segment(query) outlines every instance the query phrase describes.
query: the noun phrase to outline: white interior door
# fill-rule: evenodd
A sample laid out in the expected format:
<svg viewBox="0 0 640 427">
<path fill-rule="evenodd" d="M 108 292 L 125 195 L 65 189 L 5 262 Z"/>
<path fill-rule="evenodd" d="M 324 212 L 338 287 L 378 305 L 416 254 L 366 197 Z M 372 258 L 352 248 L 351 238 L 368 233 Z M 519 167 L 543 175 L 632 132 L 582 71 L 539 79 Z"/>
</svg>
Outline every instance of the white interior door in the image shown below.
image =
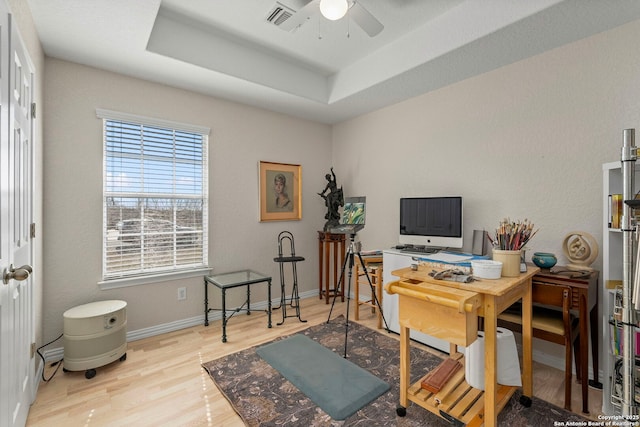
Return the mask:
<svg viewBox="0 0 640 427">
<path fill-rule="evenodd" d="M 0 60 L 0 273 L 10 265 L 9 249 L 10 245 L 9 230 L 9 144 L 8 121 L 8 90 L 9 86 L 8 73 L 8 60 Z M 9 425 L 10 418 L 9 413 L 10 400 L 13 378 L 10 360 L 12 356 L 10 348 L 12 335 L 11 316 L 9 312 L 11 292 L 9 286 L 5 286 L 0 279 L 0 426 Z M 0 58 L 9 58 L 8 29 L 8 11 L 3 0 L 0 4 Z"/>
<path fill-rule="evenodd" d="M 35 370 L 32 346 L 34 339 L 33 310 L 33 296 L 31 286 L 32 250 L 31 246 L 32 198 L 33 187 L 32 178 L 33 162 L 31 105 L 32 101 L 33 68 L 16 28 L 11 28 L 11 22 L 4 0 L 0 6 L 0 23 L 2 27 L 0 35 L 0 92 L 1 114 L 0 177 L 1 188 L 0 197 L 0 268 L 1 273 L 0 312 L 1 329 L 0 338 L 0 402 L 0 426 L 21 426 L 25 424 L 31 402 Z"/>
</svg>

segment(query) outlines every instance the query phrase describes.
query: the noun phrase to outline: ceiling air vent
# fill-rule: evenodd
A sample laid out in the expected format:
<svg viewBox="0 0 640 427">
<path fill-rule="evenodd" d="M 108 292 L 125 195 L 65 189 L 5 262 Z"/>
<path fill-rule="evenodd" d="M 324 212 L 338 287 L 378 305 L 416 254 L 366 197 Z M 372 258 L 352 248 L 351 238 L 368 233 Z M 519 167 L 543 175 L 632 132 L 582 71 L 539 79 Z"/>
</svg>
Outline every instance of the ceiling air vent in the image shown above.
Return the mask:
<svg viewBox="0 0 640 427">
<path fill-rule="evenodd" d="M 295 10 L 288 7 L 277 1 L 269 12 L 266 18 L 267 22 L 271 23 L 277 26 L 281 25 L 295 14 Z"/>
</svg>

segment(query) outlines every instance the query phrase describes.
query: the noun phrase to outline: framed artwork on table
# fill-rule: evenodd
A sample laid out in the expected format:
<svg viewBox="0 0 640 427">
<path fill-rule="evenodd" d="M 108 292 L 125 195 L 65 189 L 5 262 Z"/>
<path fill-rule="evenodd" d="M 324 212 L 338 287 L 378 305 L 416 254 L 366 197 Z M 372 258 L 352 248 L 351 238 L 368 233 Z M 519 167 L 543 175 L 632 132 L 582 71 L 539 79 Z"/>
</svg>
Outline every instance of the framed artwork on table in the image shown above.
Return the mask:
<svg viewBox="0 0 640 427">
<path fill-rule="evenodd" d="M 301 220 L 301 167 L 300 165 L 259 161 L 259 188 L 260 222 L 270 221 Z"/>
</svg>

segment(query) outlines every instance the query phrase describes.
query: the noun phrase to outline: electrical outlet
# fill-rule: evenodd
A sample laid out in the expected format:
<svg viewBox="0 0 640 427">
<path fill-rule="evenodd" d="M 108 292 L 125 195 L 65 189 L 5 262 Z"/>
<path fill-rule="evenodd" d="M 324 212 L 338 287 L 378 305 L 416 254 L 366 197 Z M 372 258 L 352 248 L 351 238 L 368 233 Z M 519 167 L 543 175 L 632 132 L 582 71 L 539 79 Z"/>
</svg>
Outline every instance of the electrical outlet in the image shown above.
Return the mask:
<svg viewBox="0 0 640 427">
<path fill-rule="evenodd" d="M 181 287 L 179 288 L 178 289 L 178 300 L 186 300 L 187 298 L 187 291 L 186 287 Z"/>
</svg>

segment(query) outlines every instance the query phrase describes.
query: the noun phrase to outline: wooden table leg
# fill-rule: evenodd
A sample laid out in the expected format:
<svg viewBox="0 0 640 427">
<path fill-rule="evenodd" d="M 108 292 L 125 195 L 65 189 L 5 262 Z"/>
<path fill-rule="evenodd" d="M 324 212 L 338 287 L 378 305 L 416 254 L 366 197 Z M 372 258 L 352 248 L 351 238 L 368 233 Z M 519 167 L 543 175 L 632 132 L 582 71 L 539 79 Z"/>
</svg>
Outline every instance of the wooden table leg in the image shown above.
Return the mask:
<svg viewBox="0 0 640 427">
<path fill-rule="evenodd" d="M 320 237 L 319 240 L 319 244 L 318 248 L 319 256 L 319 269 L 318 267 L 319 275 L 319 299 L 323 299 L 323 241 Z"/>
<path fill-rule="evenodd" d="M 325 303 L 329 305 L 330 295 L 330 283 L 331 279 L 330 272 L 330 249 L 331 245 L 327 242 L 325 242 L 325 261 L 326 259 L 325 266 L 325 299 L 326 297 Z"/>
<path fill-rule="evenodd" d="M 377 300 L 373 303 L 377 305 L 375 309 L 377 313 L 377 328 L 380 329 L 382 328 L 382 302 L 383 294 L 382 289 L 383 285 L 382 274 L 382 268 L 376 268 L 376 289 L 375 287 Z"/>
<path fill-rule="evenodd" d="M 599 359 L 598 352 L 599 346 L 598 329 L 598 303 L 596 302 L 590 313 L 590 323 L 591 345 L 592 357 L 593 377 L 594 377 L 593 381 L 589 382 L 589 385 L 595 388 L 602 389 L 602 384 L 599 380 Z"/>
<path fill-rule="evenodd" d="M 530 399 L 533 397 L 533 384 L 532 331 L 532 281 L 530 278 L 525 285 L 526 289 L 522 299 L 522 329 L 523 351 L 523 365 L 522 369 L 523 373 L 522 377 L 523 389 L 523 395 Z"/>
<path fill-rule="evenodd" d="M 497 390 L 497 315 L 494 296 L 485 295 L 484 309 L 485 319 L 484 318 L 485 356 L 485 389 L 484 396 L 485 426 L 490 427 L 495 427 L 497 424 L 497 412 L 496 408 Z"/>
<path fill-rule="evenodd" d="M 588 366 L 589 358 L 588 353 L 589 335 L 588 331 L 589 317 L 587 313 L 587 304 L 586 297 L 583 293 L 580 297 L 579 305 L 580 339 L 580 355 L 581 385 L 583 405 L 582 406 L 582 413 L 589 414 L 588 405 Z"/>
<path fill-rule="evenodd" d="M 400 325 L 400 406 L 407 408 L 409 403 L 408 396 L 408 388 L 410 384 L 410 337 L 409 328 Z"/>
<path fill-rule="evenodd" d="M 457 344 L 451 343 L 449 345 L 449 351 L 450 357 L 454 357 L 458 352 Z"/>
</svg>

